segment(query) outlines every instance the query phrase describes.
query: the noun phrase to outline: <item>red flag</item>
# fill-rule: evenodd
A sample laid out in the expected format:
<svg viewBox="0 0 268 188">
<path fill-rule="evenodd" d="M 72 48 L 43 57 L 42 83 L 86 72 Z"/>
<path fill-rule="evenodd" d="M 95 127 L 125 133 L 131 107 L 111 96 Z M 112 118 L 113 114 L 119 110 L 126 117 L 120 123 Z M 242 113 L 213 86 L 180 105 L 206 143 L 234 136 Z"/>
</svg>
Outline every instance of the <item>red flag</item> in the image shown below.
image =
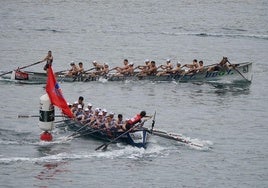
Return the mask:
<svg viewBox="0 0 268 188">
<path fill-rule="evenodd" d="M 62 94 L 62 92 L 60 88 L 58 82 L 57 84 L 56 79 L 55 77 L 51 66 L 47 69 L 48 73 L 47 73 L 48 75 L 46 89 L 46 91 L 50 99 L 52 104 L 60 108 L 64 114 L 71 118 L 73 118 L 73 114 L 67 104 L 65 99 L 64 98 Z"/>
</svg>

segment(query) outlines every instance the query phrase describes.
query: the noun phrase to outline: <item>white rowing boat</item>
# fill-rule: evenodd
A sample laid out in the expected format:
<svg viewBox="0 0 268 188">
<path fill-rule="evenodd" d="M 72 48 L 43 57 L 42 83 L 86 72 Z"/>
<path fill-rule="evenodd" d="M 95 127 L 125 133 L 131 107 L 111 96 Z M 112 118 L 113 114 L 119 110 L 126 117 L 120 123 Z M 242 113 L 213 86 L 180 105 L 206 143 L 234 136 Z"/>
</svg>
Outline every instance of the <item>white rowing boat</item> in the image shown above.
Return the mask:
<svg viewBox="0 0 268 188">
<path fill-rule="evenodd" d="M 132 75 L 119 76 L 111 73 L 103 76 L 90 76 L 93 74 L 82 74 L 75 76 L 67 76 L 61 73 L 56 74 L 58 81 L 63 82 L 85 82 L 106 80 L 109 81 L 122 81 L 129 80 L 136 81 L 140 80 L 161 81 L 167 81 L 190 82 L 229 82 L 227 83 L 234 82 L 252 82 L 252 62 L 244 62 L 246 63 L 235 64 L 229 68 L 215 71 L 209 71 L 206 69 L 201 72 L 192 73 L 170 74 L 158 76 L 156 75 L 143 76 L 139 76 L 138 72 L 136 72 Z M 16 83 L 42 84 L 46 83 L 47 77 L 46 73 L 35 72 L 15 70 L 10 74 L 2 76 L 2 80 L 11 81 L 18 82 Z"/>
</svg>

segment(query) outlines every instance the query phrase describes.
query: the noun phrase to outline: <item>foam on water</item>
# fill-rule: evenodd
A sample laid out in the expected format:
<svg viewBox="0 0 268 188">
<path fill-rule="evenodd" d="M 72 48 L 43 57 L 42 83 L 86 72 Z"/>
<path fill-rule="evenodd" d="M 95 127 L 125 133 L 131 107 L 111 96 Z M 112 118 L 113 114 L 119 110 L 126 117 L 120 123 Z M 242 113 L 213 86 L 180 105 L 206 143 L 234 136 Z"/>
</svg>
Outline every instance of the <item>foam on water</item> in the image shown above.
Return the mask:
<svg viewBox="0 0 268 188">
<path fill-rule="evenodd" d="M 96 158 L 113 159 L 118 158 L 137 159 L 145 157 L 155 157 L 163 155 L 167 155 L 167 148 L 158 145 L 158 146 L 151 147 L 147 149 L 128 146 L 120 144 L 116 144 L 117 148 L 109 149 L 106 151 L 86 151 L 75 153 L 70 153 L 64 152 L 56 154 L 48 155 L 40 157 L 5 157 L 1 154 L 0 160 L 0 164 L 9 164 L 25 162 L 36 163 L 52 162 L 56 162 L 68 160 L 72 160 L 89 159 Z M 58 144 L 58 142 L 51 143 L 41 142 L 36 145 L 43 147 L 48 147 L 54 144 Z"/>
</svg>

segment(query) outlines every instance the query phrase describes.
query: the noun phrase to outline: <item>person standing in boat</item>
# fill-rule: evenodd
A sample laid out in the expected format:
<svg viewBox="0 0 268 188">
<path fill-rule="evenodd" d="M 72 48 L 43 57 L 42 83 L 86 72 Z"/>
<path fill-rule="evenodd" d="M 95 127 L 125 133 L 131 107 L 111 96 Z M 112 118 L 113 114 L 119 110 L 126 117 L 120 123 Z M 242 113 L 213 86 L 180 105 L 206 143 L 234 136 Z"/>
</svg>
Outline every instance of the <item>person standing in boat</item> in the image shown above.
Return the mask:
<svg viewBox="0 0 268 188">
<path fill-rule="evenodd" d="M 146 116 L 146 111 L 141 111 L 141 112 L 132 118 L 126 121 L 126 122 L 122 127 L 123 130 L 128 130 L 134 126 L 135 126 L 135 124 L 139 123 L 143 120 L 141 119 L 145 117 L 151 118 L 151 116 Z"/>
<path fill-rule="evenodd" d="M 84 97 L 83 96 L 79 96 L 78 101 L 78 105 L 79 103 L 82 107 L 83 110 L 84 106 Z"/>
<path fill-rule="evenodd" d="M 52 66 L 53 58 L 52 53 L 53 52 L 49 50 L 47 56 L 41 61 L 40 62 L 40 63 L 46 61 L 46 65 L 44 67 L 45 72 L 48 68 L 48 67 Z"/>
</svg>

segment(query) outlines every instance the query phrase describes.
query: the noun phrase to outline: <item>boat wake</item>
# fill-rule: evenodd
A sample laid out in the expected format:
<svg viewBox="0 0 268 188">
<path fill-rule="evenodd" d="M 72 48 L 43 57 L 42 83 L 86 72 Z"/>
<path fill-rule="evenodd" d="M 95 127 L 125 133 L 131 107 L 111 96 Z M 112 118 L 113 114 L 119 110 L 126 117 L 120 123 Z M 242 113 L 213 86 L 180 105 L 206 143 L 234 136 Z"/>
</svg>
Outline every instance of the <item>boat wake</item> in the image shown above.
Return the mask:
<svg viewBox="0 0 268 188">
<path fill-rule="evenodd" d="M 60 162 L 74 160 L 89 159 L 98 158 L 111 159 L 120 158 L 135 159 L 151 157 L 156 157 L 160 155 L 167 155 L 167 153 L 163 151 L 167 149 L 164 148 L 159 146 L 160 147 L 155 147 L 148 150 L 141 148 L 134 147 L 117 144 L 118 148 L 114 150 L 108 150 L 105 152 L 92 151 L 88 151 L 77 153 L 70 153 L 64 152 L 56 154 L 48 155 L 40 157 L 8 157 L 0 156 L 0 164 L 4 164 L 23 163 L 27 162 L 32 163 L 38 163 L 56 162 Z"/>
<path fill-rule="evenodd" d="M 73 160 L 90 159 L 98 158 L 101 159 L 130 159 L 134 160 L 139 159 L 151 159 L 163 156 L 167 156 L 174 152 L 180 151 L 178 145 L 174 144 L 164 145 L 159 144 L 159 140 L 152 139 L 147 149 L 134 147 L 120 143 L 115 144 L 110 146 L 105 152 L 101 151 L 93 151 L 90 149 L 86 151 L 79 152 L 73 153 L 63 152 L 52 154 L 46 154 L 45 156 L 37 157 L 9 157 L 1 155 L 0 158 L 0 164 L 4 164 L 23 163 L 27 162 L 32 163 L 38 163 L 38 164 L 42 163 L 61 162 Z M 186 144 L 192 149 L 200 150 L 204 151 L 209 149 L 213 142 L 208 141 L 204 141 L 197 139 L 192 139 L 188 138 L 186 139 L 192 143 L 189 144 L 178 142 L 180 144 Z M 38 146 L 38 150 L 52 146 L 56 144 L 65 144 L 70 142 L 60 139 L 52 142 L 36 142 L 31 144 Z"/>
</svg>

